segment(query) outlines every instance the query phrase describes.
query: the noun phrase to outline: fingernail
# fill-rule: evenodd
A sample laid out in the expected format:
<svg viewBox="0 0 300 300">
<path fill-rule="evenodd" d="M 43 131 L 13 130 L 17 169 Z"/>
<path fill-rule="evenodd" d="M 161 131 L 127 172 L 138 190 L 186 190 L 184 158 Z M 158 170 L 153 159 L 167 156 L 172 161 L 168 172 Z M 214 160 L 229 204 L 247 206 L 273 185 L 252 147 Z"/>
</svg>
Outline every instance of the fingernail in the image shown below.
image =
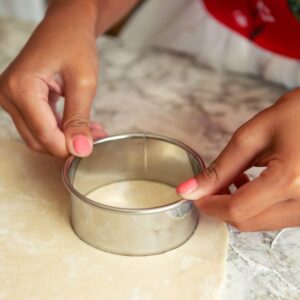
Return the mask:
<svg viewBox="0 0 300 300">
<path fill-rule="evenodd" d="M 192 192 L 198 187 L 198 183 L 196 179 L 194 178 L 192 178 L 179 185 L 176 189 L 177 193 L 180 194 L 188 194 Z"/>
<path fill-rule="evenodd" d="M 76 135 L 73 139 L 73 148 L 77 155 L 82 156 L 87 156 L 91 153 L 92 149 L 91 143 L 87 137 L 83 135 Z"/>
</svg>

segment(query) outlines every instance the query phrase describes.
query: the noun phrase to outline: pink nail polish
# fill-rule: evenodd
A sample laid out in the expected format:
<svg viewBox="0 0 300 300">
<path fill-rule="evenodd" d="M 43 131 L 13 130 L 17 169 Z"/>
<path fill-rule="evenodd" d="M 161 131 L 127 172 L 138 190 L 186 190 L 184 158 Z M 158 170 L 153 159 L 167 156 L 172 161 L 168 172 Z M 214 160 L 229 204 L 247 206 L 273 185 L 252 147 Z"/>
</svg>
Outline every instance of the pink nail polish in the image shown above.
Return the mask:
<svg viewBox="0 0 300 300">
<path fill-rule="evenodd" d="M 76 135 L 73 139 L 73 148 L 77 155 L 82 156 L 87 156 L 91 153 L 92 149 L 91 145 L 87 137 L 83 135 Z"/>
<path fill-rule="evenodd" d="M 192 178 L 179 185 L 176 189 L 177 193 L 180 194 L 187 194 L 192 192 L 193 191 L 198 187 L 198 183 L 196 179 L 194 178 Z"/>
</svg>

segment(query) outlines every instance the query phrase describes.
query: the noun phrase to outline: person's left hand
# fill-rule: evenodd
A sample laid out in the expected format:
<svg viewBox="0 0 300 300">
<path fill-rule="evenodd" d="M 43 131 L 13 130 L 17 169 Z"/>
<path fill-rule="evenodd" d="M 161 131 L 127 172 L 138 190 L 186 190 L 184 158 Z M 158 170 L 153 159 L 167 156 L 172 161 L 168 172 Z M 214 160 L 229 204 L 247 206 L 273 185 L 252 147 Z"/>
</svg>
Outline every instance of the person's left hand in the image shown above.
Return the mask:
<svg viewBox="0 0 300 300">
<path fill-rule="evenodd" d="M 295 227 L 300 226 L 300 88 L 283 96 L 276 104 L 261 112 L 237 130 L 228 144 L 212 164 L 197 176 L 178 186 L 177 191 L 182 197 L 193 200 L 197 200 L 197 206 L 206 214 L 225 221 L 242 231 L 275 230 L 287 227 Z M 253 166 L 265 166 L 266 168 L 258 177 L 251 181 L 247 177 L 243 172 Z M 221 191 L 233 183 L 237 186 L 237 190 L 232 194 L 221 195 Z"/>
</svg>

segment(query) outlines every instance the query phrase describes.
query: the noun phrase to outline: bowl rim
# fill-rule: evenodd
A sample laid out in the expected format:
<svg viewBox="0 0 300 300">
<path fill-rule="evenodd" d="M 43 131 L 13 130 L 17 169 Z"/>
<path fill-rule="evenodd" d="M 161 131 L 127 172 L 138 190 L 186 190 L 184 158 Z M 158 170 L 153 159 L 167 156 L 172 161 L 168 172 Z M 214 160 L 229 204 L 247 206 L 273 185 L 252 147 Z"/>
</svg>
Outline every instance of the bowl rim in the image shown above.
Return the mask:
<svg viewBox="0 0 300 300">
<path fill-rule="evenodd" d="M 116 207 L 103 204 L 92 200 L 79 192 L 73 185 L 70 181 L 69 174 L 71 168 L 74 162 L 78 161 L 85 158 L 77 157 L 72 155 L 66 159 L 62 172 L 62 179 L 65 186 L 70 193 L 74 195 L 79 199 L 90 205 L 112 212 L 120 213 L 133 214 L 146 214 L 157 213 L 169 210 L 175 209 L 184 203 L 193 202 L 192 200 L 181 198 L 174 202 L 160 206 L 153 207 L 149 208 L 128 208 Z M 205 169 L 205 165 L 204 161 L 198 153 L 184 143 L 172 138 L 161 135 L 149 133 L 126 133 L 122 134 L 118 134 L 99 139 L 94 141 L 93 145 L 95 146 L 99 145 L 103 143 L 124 139 L 139 138 L 149 138 L 167 142 L 172 144 L 181 148 L 193 156 L 201 167 Z"/>
</svg>

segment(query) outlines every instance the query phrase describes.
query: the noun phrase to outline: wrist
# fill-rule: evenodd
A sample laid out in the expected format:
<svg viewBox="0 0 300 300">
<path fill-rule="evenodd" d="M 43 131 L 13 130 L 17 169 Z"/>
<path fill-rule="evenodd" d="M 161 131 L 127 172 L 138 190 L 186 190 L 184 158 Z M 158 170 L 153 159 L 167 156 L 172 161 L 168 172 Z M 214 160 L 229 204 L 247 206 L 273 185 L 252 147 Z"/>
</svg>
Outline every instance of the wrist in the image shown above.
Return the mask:
<svg viewBox="0 0 300 300">
<path fill-rule="evenodd" d="M 53 23 L 58 24 L 63 24 L 63 26 L 74 26 L 74 24 L 78 25 L 81 30 L 89 31 L 96 37 L 96 28 L 98 20 L 98 0 L 51 0 L 49 5 L 43 22 Z"/>
</svg>

